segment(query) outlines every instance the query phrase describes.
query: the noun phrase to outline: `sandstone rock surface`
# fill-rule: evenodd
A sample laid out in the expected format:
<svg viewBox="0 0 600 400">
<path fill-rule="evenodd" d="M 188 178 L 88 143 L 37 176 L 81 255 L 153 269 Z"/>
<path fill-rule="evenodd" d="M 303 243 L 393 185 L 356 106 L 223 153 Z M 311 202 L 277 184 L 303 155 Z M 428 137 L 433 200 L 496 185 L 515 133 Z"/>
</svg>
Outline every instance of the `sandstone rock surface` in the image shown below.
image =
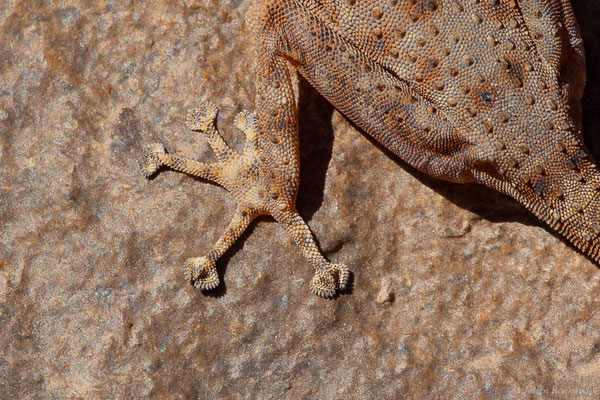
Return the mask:
<svg viewBox="0 0 600 400">
<path fill-rule="evenodd" d="M 232 128 L 235 113 L 253 108 L 254 88 L 253 45 L 243 22 L 250 0 L 53 2 L 6 0 L 0 10 L 0 398 L 72 398 L 327 399 L 424 398 L 591 399 L 600 396 L 600 274 L 598 266 L 564 242 L 508 198 L 480 187 L 439 182 L 412 170 L 374 144 L 331 108 L 307 83 L 299 81 L 303 181 L 298 205 L 331 260 L 348 263 L 355 275 L 352 290 L 333 301 L 311 296 L 308 285 L 313 272 L 285 232 L 267 218 L 259 220 L 219 265 L 222 287 L 205 295 L 184 282 L 181 266 L 185 258 L 200 255 L 220 236 L 236 204 L 222 189 L 167 170 L 149 182 L 138 174 L 136 160 L 144 143 L 158 141 L 204 160 L 212 157 L 205 140 L 184 130 L 185 110 L 206 97 L 221 106 L 219 124 L 234 147 L 243 146 L 243 136 Z M 589 74 L 583 109 L 585 140 L 600 161 L 600 1 L 578 0 L 573 3 L 584 34 Z"/>
</svg>

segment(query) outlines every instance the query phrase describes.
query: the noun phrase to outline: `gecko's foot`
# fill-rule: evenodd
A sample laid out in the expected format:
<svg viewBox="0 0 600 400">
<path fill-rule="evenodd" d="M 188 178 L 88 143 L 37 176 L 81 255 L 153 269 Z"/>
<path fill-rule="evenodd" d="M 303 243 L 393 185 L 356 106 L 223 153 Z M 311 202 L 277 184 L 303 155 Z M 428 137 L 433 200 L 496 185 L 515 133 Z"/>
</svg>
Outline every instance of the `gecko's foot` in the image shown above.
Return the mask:
<svg viewBox="0 0 600 400">
<path fill-rule="evenodd" d="M 188 112 L 186 120 L 186 124 L 188 129 L 194 131 L 206 131 L 214 127 L 215 121 L 217 117 L 218 113 L 218 109 L 216 105 L 209 101 L 201 101 L 200 107 L 192 109 Z"/>
<path fill-rule="evenodd" d="M 252 112 L 246 111 L 242 111 L 235 116 L 234 125 L 246 135 L 247 140 L 253 142 L 258 136 L 258 128 L 256 118 L 256 114 Z"/>
<path fill-rule="evenodd" d="M 185 278 L 194 286 L 202 290 L 211 290 L 218 286 L 219 280 L 216 268 L 216 262 L 204 256 L 200 257 L 190 258 L 185 261 L 184 266 Z"/>
<path fill-rule="evenodd" d="M 311 281 L 310 286 L 312 293 L 318 296 L 326 298 L 330 298 L 335 296 L 338 290 L 342 290 L 346 288 L 350 275 L 349 269 L 344 264 L 330 264 L 326 267 L 317 269 L 314 276 Z"/>
<path fill-rule="evenodd" d="M 338 284 L 339 290 L 345 290 L 349 282 L 350 278 L 350 270 L 346 265 L 342 264 L 333 264 L 333 263 L 328 266 L 329 272 L 333 274 Z"/>
<path fill-rule="evenodd" d="M 149 177 L 156 172 L 161 165 L 160 158 L 161 155 L 165 155 L 166 151 L 164 147 L 161 143 L 153 143 L 148 145 L 144 148 L 142 157 L 139 163 L 140 168 L 140 172 L 144 177 Z"/>
<path fill-rule="evenodd" d="M 345 265 L 329 263 L 322 255 L 308 226 L 295 209 L 295 201 L 299 182 L 296 154 L 292 147 L 281 150 L 281 159 L 286 162 L 280 167 L 267 165 L 265 151 L 259 142 L 262 136 L 256 114 L 245 111 L 239 113 L 235 120 L 235 126 L 245 134 L 246 140 L 243 152 L 236 152 L 227 145 L 217 128 L 218 108 L 212 103 L 204 100 L 199 107 L 189 111 L 187 117 L 187 126 L 190 130 L 202 133 L 214 151 L 218 161 L 208 164 L 188 158 L 179 153 L 168 154 L 162 144 L 154 143 L 146 146 L 140 164 L 140 172 L 147 177 L 153 175 L 161 166 L 214 182 L 222 186 L 235 196 L 239 203 L 235 213 L 226 230 L 210 251 L 205 256 L 187 259 L 184 264 L 185 277 L 192 285 L 202 290 L 211 290 L 219 285 L 219 279 L 216 269 L 216 261 L 241 235 L 256 216 L 269 214 L 282 224 L 300 247 L 304 255 L 316 268 L 316 272 L 310 284 L 311 291 L 318 296 L 329 298 L 333 297 L 348 284 L 350 273 Z M 274 144 L 279 143 L 276 134 Z"/>
</svg>

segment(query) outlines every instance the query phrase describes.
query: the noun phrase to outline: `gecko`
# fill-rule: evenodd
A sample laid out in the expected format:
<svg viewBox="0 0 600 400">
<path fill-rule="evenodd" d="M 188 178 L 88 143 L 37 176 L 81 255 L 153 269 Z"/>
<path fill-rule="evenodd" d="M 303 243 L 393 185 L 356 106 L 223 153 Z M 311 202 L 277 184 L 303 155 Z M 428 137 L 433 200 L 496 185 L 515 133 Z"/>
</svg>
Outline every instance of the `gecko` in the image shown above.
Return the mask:
<svg viewBox="0 0 600 400">
<path fill-rule="evenodd" d="M 289 233 L 315 271 L 309 287 L 316 296 L 333 297 L 347 287 L 350 275 L 347 265 L 329 262 L 320 251 L 309 227 L 296 210 L 300 167 L 299 162 L 298 113 L 291 75 L 296 70 L 345 117 L 409 165 L 435 178 L 458 183 L 476 182 L 510 196 L 594 260 L 600 259 L 600 173 L 582 139 L 580 101 L 585 83 L 585 57 L 580 33 L 569 0 L 256 0 L 247 15 L 247 25 L 256 42 L 255 60 L 257 64 L 255 112 L 241 111 L 233 123 L 247 137 L 241 153 L 229 148 L 216 127 L 218 108 L 208 100 L 188 113 L 187 128 L 205 135 L 218 160 L 210 165 L 166 150 L 160 142 L 146 145 L 140 162 L 141 173 L 149 178 L 162 166 L 216 183 L 230 192 L 238 202 L 226 231 L 206 254 L 184 261 L 185 279 L 203 291 L 219 286 L 216 262 L 258 215 L 270 215 Z"/>
</svg>

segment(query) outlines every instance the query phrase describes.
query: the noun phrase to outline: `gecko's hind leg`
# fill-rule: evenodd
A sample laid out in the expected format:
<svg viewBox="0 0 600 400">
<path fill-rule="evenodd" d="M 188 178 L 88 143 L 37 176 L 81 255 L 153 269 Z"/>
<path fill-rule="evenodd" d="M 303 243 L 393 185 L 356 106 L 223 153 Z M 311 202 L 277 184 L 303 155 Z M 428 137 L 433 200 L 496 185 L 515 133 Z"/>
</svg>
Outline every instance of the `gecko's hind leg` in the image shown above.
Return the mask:
<svg viewBox="0 0 600 400">
<path fill-rule="evenodd" d="M 218 159 L 216 163 L 208 164 L 187 158 L 179 153 L 169 154 L 161 143 L 148 144 L 144 149 L 140 164 L 140 172 L 147 177 L 153 175 L 162 166 L 217 183 L 232 193 L 241 202 L 225 232 L 209 252 L 200 257 L 189 258 L 184 264 L 185 277 L 193 285 L 203 290 L 214 289 L 220 281 L 216 271 L 216 262 L 239 237 L 255 217 L 265 213 L 256 194 L 258 184 L 256 174 L 252 174 L 255 155 L 254 150 L 257 133 L 254 114 L 247 112 L 240 112 L 236 118 L 235 125 L 247 136 L 246 150 L 241 155 L 231 149 L 224 140 L 214 125 L 219 111 L 211 102 L 204 101 L 199 108 L 189 111 L 187 118 L 187 125 L 190 130 L 202 132 L 207 138 Z"/>
<path fill-rule="evenodd" d="M 298 213 L 293 209 L 289 209 L 273 215 L 279 223 L 283 225 L 300 248 L 303 254 L 313 265 L 315 269 L 315 273 L 310 284 L 311 291 L 316 295 L 323 297 L 334 297 L 338 290 L 344 290 L 347 286 L 350 276 L 350 272 L 347 266 L 343 264 L 332 263 L 326 260 L 316 244 L 310 228 Z"/>
<path fill-rule="evenodd" d="M 266 156 L 264 150 L 259 144 L 259 130 L 255 114 L 241 111 L 236 118 L 235 125 L 246 135 L 246 144 L 243 152 L 239 153 L 232 150 L 222 138 L 215 125 L 218 109 L 210 102 L 203 102 L 201 107 L 188 113 L 188 128 L 205 134 L 218 159 L 216 163 L 206 164 L 190 159 L 178 154 L 168 154 L 163 145 L 156 143 L 146 146 L 141 163 L 141 172 L 146 176 L 152 175 L 162 166 L 215 182 L 228 190 L 240 202 L 235 213 L 224 234 L 205 255 L 188 259 L 184 264 L 185 276 L 190 283 L 203 290 L 213 289 L 220 283 L 216 269 L 216 262 L 241 235 L 256 216 L 264 214 L 270 214 L 283 225 L 299 246 L 305 257 L 314 265 L 315 273 L 310 285 L 312 293 L 322 297 L 334 297 L 339 289 L 344 289 L 349 279 L 349 271 L 345 265 L 331 263 L 325 259 L 319 250 L 308 226 L 296 212 L 295 203 L 299 173 L 293 163 L 282 163 L 284 170 L 280 170 L 279 176 L 274 173 L 271 165 L 262 161 Z M 292 153 L 289 157 L 297 157 L 297 153 Z M 270 155 L 280 160 L 284 157 Z"/>
<path fill-rule="evenodd" d="M 190 258 L 184 263 L 184 271 L 186 280 L 195 286 L 203 290 L 209 290 L 215 288 L 219 284 L 219 280 L 216 269 L 216 262 L 242 234 L 246 229 L 251 221 L 255 218 L 256 214 L 249 209 L 244 207 L 238 207 L 229 225 L 224 233 L 209 252 L 205 256 Z"/>
</svg>

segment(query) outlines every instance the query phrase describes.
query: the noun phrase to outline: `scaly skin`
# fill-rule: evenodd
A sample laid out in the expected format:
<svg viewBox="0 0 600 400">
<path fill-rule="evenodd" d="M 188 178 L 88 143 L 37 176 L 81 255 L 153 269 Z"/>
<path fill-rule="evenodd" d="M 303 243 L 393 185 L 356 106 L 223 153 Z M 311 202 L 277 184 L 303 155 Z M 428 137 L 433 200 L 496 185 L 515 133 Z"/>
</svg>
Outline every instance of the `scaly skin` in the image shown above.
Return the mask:
<svg viewBox="0 0 600 400">
<path fill-rule="evenodd" d="M 349 279 L 349 271 L 345 265 L 329 263 L 321 254 L 308 227 L 295 210 L 295 202 L 298 184 L 297 145 L 294 153 L 284 160 L 280 158 L 280 163 L 285 171 L 285 175 L 277 175 L 271 172 L 262 144 L 254 115 L 247 112 L 239 113 L 234 124 L 246 135 L 246 145 L 241 155 L 231 150 L 217 130 L 214 124 L 218 113 L 216 106 L 209 102 L 203 102 L 201 108 L 190 111 L 187 123 L 189 130 L 204 132 L 219 161 L 213 164 L 205 164 L 177 155 L 169 155 L 162 144 L 156 143 L 146 146 L 140 165 L 142 174 L 148 177 L 152 175 L 162 166 L 215 182 L 227 189 L 239 200 L 239 204 L 230 223 L 225 232 L 209 252 L 203 256 L 188 259 L 184 264 L 185 277 L 193 285 L 203 290 L 209 290 L 218 286 L 219 280 L 216 270 L 216 261 L 241 235 L 255 217 L 265 214 L 270 214 L 283 225 L 300 247 L 306 258 L 315 266 L 315 275 L 311 282 L 311 289 L 314 294 L 324 297 L 333 297 L 338 289 L 345 289 Z"/>
<path fill-rule="evenodd" d="M 345 266 L 327 262 L 316 247 L 310 230 L 295 210 L 299 172 L 297 111 L 287 64 L 291 63 L 315 88 L 349 119 L 409 164 L 432 176 L 453 182 L 477 182 L 512 196 L 598 262 L 600 255 L 600 173 L 582 142 L 579 104 L 585 80 L 585 65 L 581 38 L 568 0 L 264 0 L 255 2 L 248 23 L 258 45 L 256 59 L 258 64 L 256 114 L 242 113 L 236 124 L 247 135 L 247 147 L 241 156 L 229 149 L 214 127 L 216 108 L 208 102 L 190 118 L 190 129 L 205 132 L 220 161 L 210 166 L 167 153 L 160 144 L 148 146 L 141 171 L 149 176 L 161 165 L 217 182 L 229 190 L 240 202 L 228 230 L 207 255 L 186 261 L 186 278 L 204 290 L 218 285 L 214 263 L 257 215 L 270 214 L 288 230 L 317 271 L 310 286 L 315 294 L 329 298 L 346 285 L 349 273 Z"/>
</svg>

